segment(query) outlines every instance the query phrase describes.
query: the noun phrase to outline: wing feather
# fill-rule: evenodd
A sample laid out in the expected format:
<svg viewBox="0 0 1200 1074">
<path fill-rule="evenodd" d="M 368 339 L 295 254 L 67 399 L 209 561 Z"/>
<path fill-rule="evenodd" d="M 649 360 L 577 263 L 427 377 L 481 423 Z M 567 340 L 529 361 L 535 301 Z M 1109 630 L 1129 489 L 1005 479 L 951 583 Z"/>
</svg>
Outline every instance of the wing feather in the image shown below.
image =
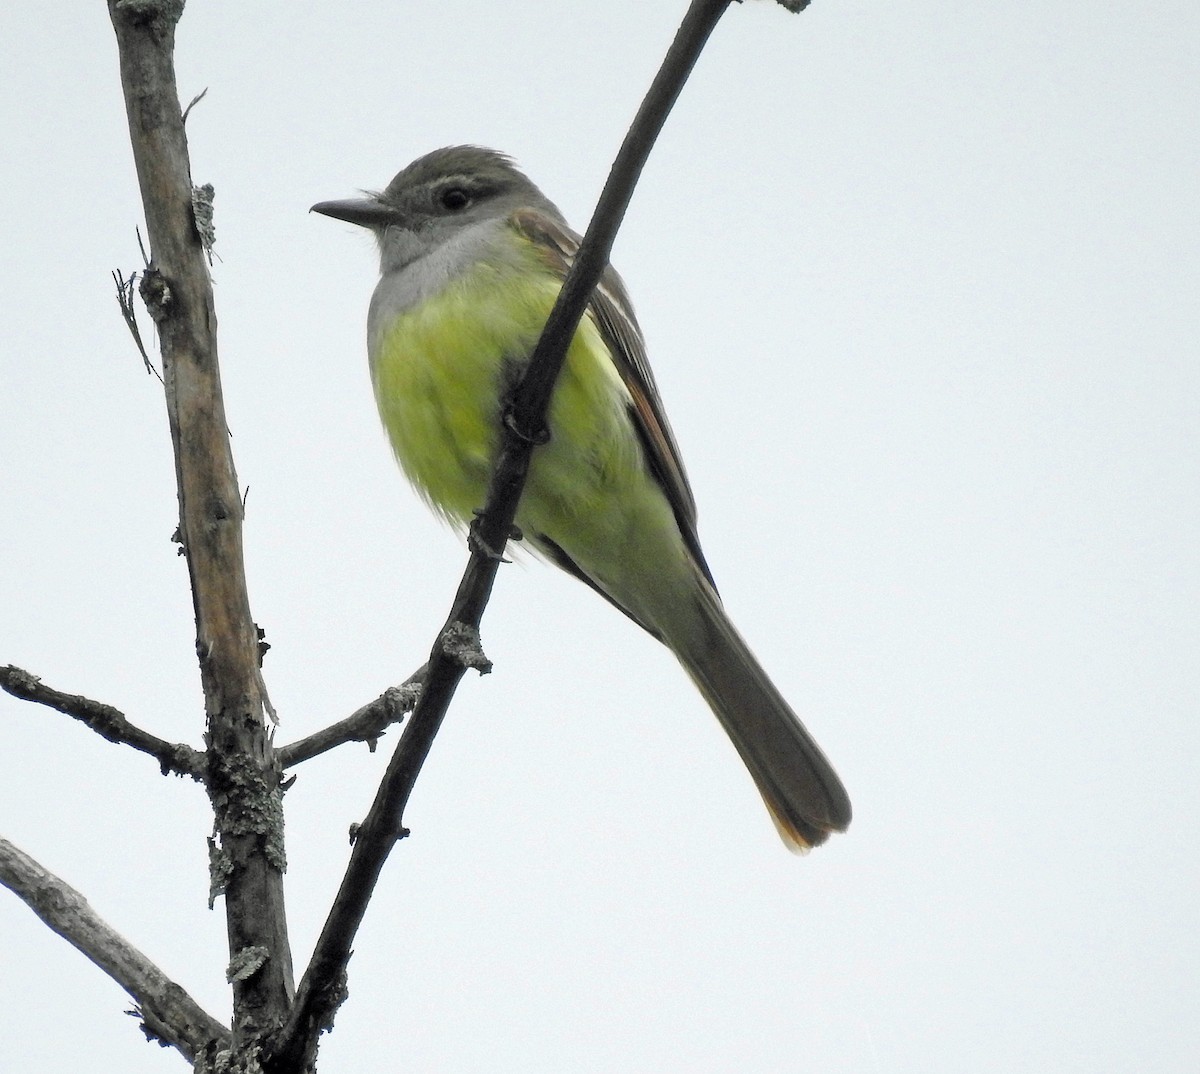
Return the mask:
<svg viewBox="0 0 1200 1074">
<path fill-rule="evenodd" d="M 675 438 L 669 425 L 647 357 L 643 337 L 622 279 L 611 266 L 607 266 L 589 301 L 589 309 L 609 349 L 618 372 L 632 397 L 631 416 L 645 452 L 647 464 L 669 502 L 687 547 L 701 573 L 713 584 L 712 577 L 702 554 L 697 534 L 697 508 Z M 561 279 L 565 279 L 580 245 L 580 237 L 563 223 L 544 211 L 525 207 L 514 212 L 509 219 L 513 228 L 536 245 L 547 267 Z"/>
</svg>

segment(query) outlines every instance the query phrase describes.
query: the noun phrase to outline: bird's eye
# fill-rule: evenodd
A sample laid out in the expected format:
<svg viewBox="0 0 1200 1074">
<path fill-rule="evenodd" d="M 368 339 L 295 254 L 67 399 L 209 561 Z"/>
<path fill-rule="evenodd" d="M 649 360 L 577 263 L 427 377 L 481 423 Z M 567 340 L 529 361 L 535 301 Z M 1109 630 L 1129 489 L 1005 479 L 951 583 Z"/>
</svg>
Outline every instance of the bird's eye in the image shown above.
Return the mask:
<svg viewBox="0 0 1200 1074">
<path fill-rule="evenodd" d="M 460 187 L 450 187 L 441 192 L 439 200 L 444 208 L 453 212 L 459 211 L 469 206 L 472 200 L 470 195 Z"/>
</svg>

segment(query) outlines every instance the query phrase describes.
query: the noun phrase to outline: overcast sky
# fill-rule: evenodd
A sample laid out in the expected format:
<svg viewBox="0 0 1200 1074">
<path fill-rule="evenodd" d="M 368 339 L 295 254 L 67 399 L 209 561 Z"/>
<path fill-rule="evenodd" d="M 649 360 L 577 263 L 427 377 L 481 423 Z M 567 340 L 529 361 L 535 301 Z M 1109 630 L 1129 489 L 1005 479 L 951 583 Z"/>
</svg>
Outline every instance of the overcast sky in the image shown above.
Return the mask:
<svg viewBox="0 0 1200 1074">
<path fill-rule="evenodd" d="M 636 305 L 700 506 L 700 535 L 730 612 L 838 768 L 856 805 L 852 829 L 802 860 L 784 852 L 733 749 L 670 655 L 577 582 L 536 563 L 504 568 L 483 628 L 495 674 L 466 680 L 405 815 L 414 834 L 393 853 L 355 948 L 348 1000 L 322 1050 L 323 1071 L 944 1074 L 1187 1072 L 1200 1068 L 1198 899 L 1200 359 L 1200 13 L 1194 3 L 888 4 L 819 0 L 800 17 L 761 2 L 730 9 L 658 145 L 613 253 Z M 307 211 L 311 203 L 383 186 L 404 163 L 436 146 L 470 141 L 507 150 L 582 230 L 622 135 L 685 8 L 683 0 L 419 0 L 321 5 L 192 1 L 178 31 L 180 95 L 209 94 L 188 119 L 194 179 L 216 185 L 216 290 L 226 405 L 247 506 L 246 543 L 252 609 L 272 645 L 264 670 L 286 742 L 340 718 L 419 666 L 449 605 L 466 553 L 403 484 L 377 421 L 365 361 L 365 309 L 378 267 L 368 235 Z M 116 706 L 156 734 L 200 746 L 202 711 L 185 568 L 170 540 L 178 516 L 161 386 L 143 371 L 118 312 L 108 272 L 138 268 L 139 204 L 106 5 L 91 3 L 9 6 L 0 87 L 4 331 L 0 351 L 0 660 Z M 51 711 L 0 696 L 0 832 L 79 888 L 102 914 L 219 1017 L 228 1017 L 223 908 L 208 912 L 204 793 Z M 179 1057 L 142 1042 L 120 989 L 0 891 L 0 1070 L 183 1070 Z M 296 964 L 304 966 L 395 736 L 375 756 L 358 746 L 304 765 L 287 797 L 289 906 Z"/>
</svg>

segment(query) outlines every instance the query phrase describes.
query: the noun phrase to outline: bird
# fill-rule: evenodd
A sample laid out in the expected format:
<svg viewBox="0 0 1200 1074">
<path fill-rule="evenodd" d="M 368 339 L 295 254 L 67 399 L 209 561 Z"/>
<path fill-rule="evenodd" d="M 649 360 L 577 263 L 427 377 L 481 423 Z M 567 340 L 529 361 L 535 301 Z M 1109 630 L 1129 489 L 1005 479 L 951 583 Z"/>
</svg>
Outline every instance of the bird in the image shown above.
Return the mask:
<svg viewBox="0 0 1200 1074">
<path fill-rule="evenodd" d="M 516 531 L 537 554 L 584 582 L 671 651 L 707 701 L 747 768 L 787 848 L 802 853 L 849 827 L 852 809 L 844 786 L 818 745 L 763 669 L 725 611 L 697 536 L 697 508 L 674 434 L 667 420 L 628 293 L 618 273 L 607 266 L 571 341 L 549 404 L 546 442 L 535 450 L 515 519 Z M 368 356 L 373 390 L 384 428 L 403 473 L 435 512 L 457 526 L 468 526 L 484 503 L 507 403 L 530 357 L 581 242 L 557 208 L 506 154 L 480 146 L 460 145 L 433 150 L 402 169 L 381 192 L 315 204 L 310 211 L 370 229 L 380 250 L 380 274 L 368 311 Z"/>
</svg>

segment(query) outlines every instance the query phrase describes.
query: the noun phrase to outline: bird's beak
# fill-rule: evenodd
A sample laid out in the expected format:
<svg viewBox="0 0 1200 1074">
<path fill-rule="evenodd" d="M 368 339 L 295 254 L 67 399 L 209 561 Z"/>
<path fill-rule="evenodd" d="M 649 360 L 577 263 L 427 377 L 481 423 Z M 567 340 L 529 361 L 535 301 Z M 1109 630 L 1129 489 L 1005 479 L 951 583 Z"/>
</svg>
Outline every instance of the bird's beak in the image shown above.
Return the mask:
<svg viewBox="0 0 1200 1074">
<path fill-rule="evenodd" d="M 313 205 L 310 211 L 369 228 L 382 228 L 395 221 L 396 211 L 372 196 L 366 198 L 326 201 Z"/>
</svg>

